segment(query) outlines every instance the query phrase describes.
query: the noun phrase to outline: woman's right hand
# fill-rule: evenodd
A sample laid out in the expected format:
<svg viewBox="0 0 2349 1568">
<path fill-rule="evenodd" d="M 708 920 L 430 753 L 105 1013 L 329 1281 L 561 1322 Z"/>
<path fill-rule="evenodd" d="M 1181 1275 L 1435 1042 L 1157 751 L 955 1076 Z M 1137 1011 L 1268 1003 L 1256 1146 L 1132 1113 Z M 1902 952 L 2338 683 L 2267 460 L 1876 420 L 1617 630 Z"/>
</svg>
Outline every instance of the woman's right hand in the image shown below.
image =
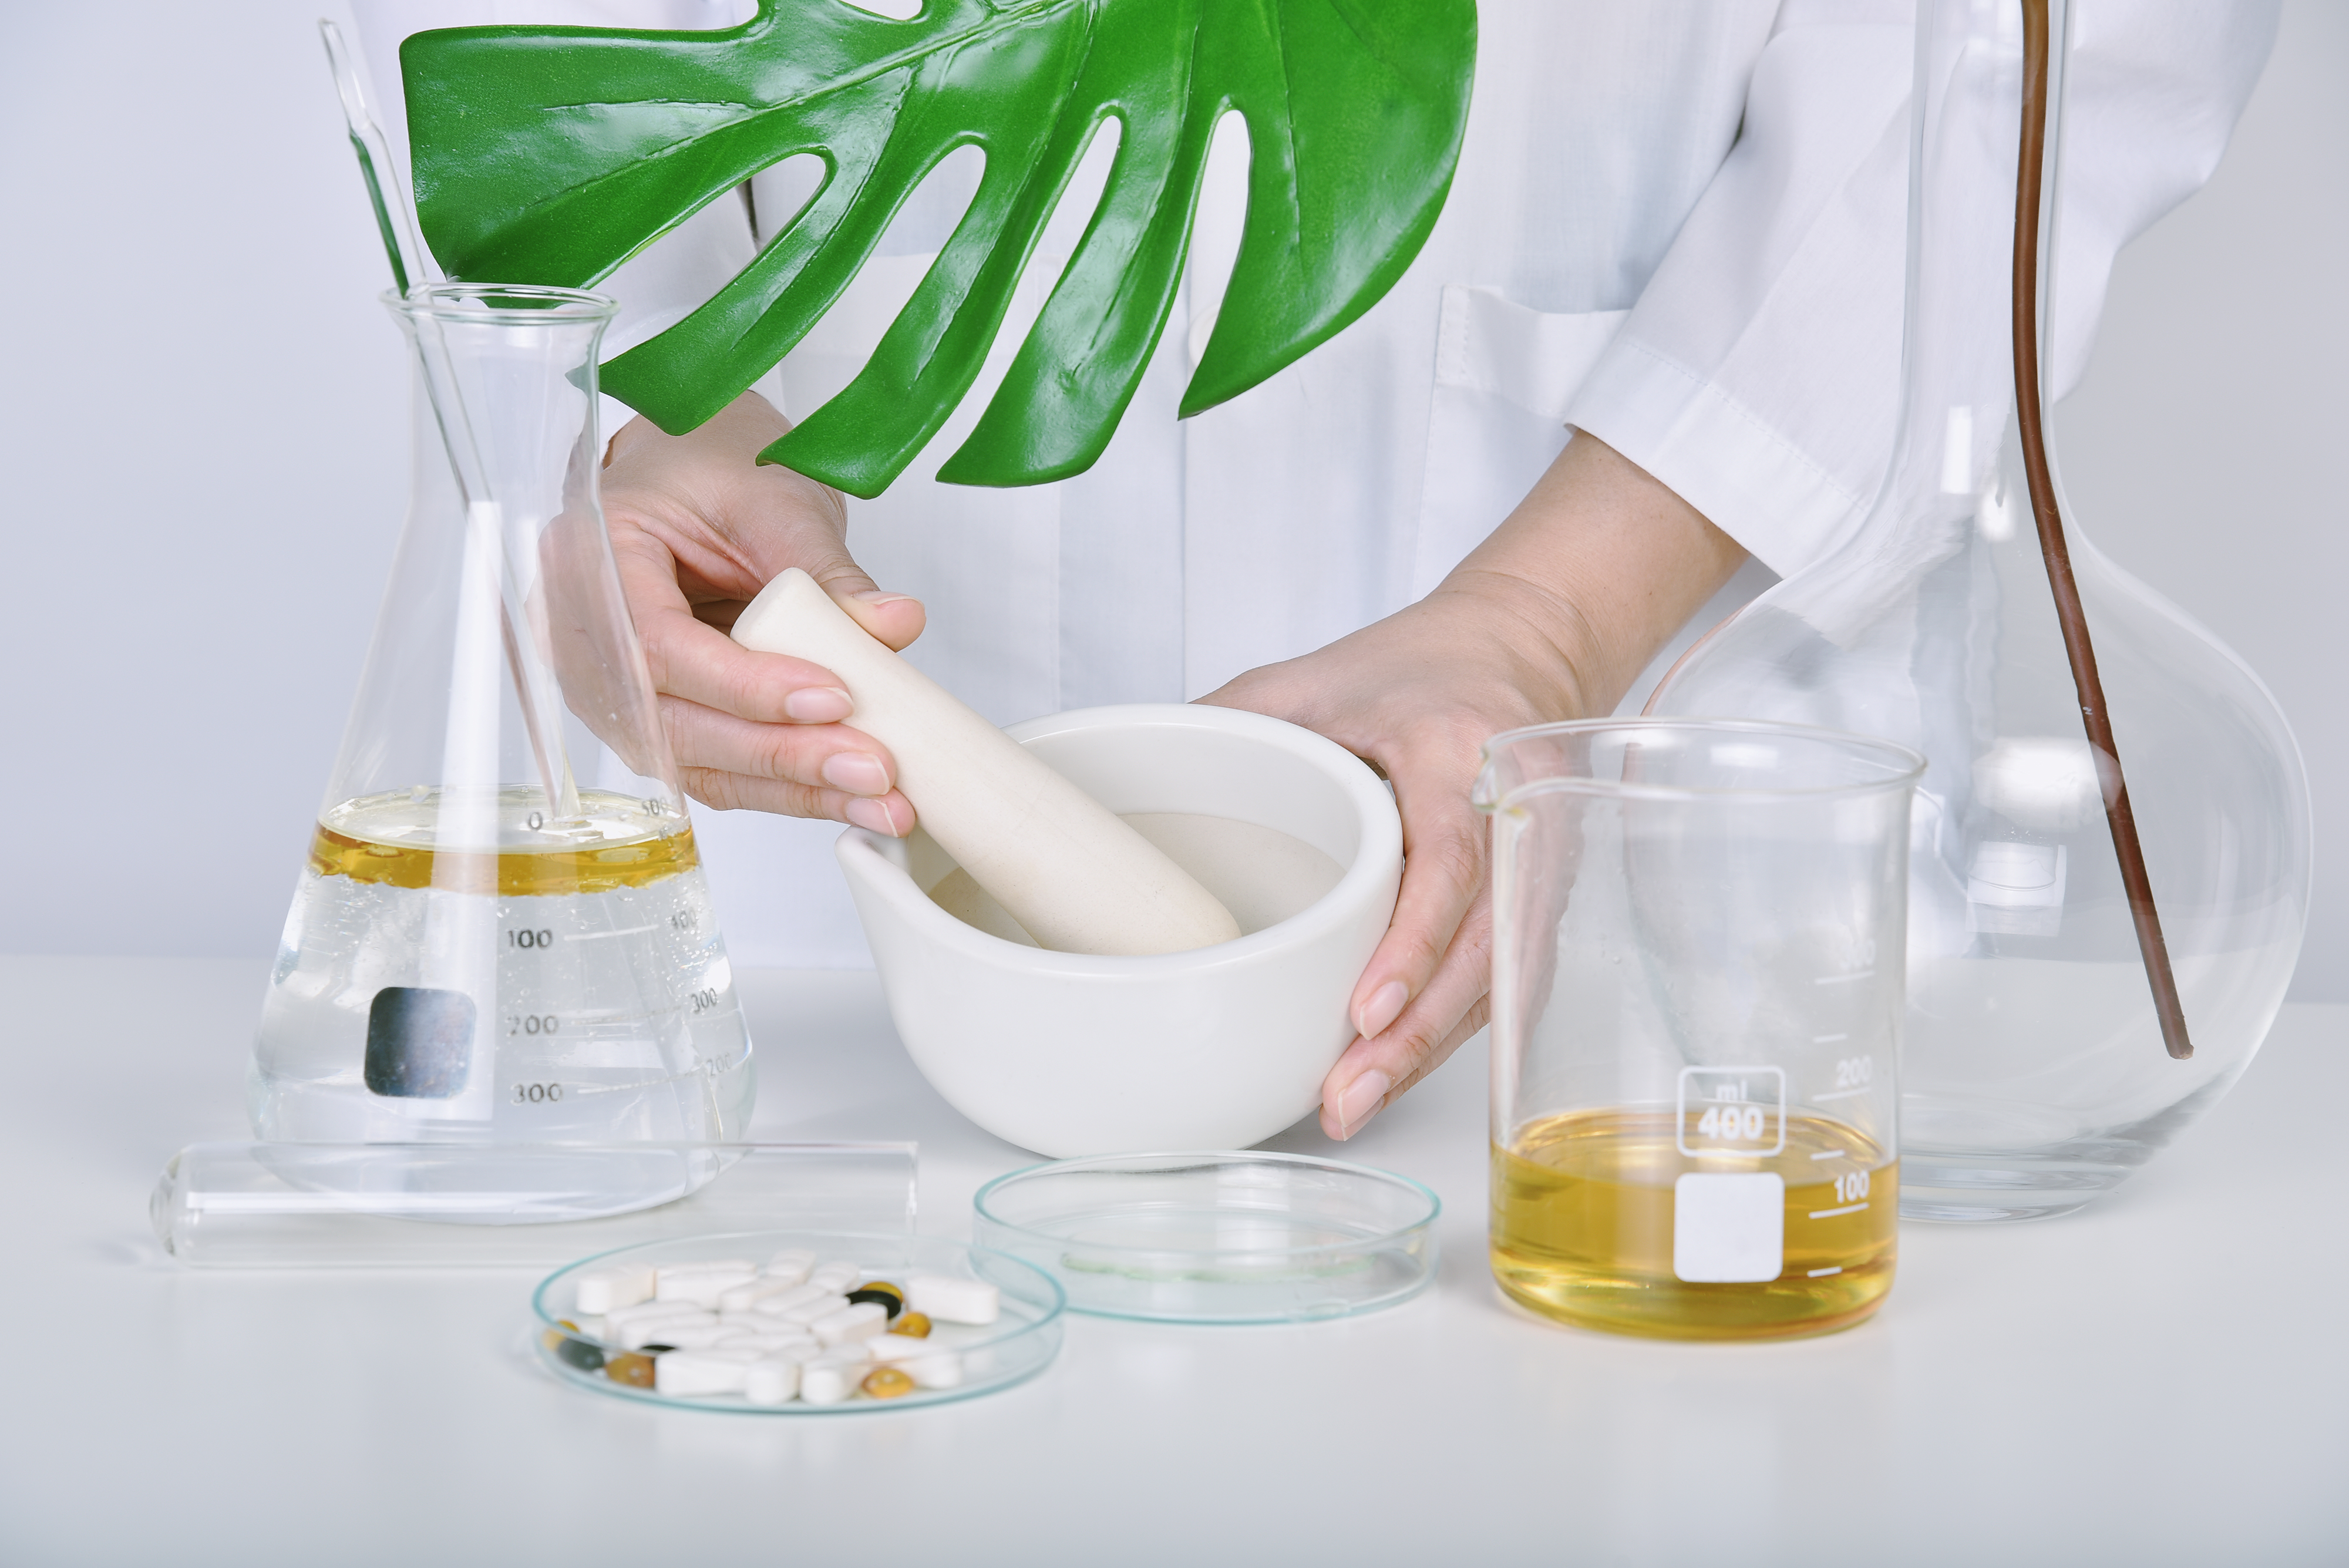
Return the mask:
<svg viewBox="0 0 2349 1568">
<path fill-rule="evenodd" d="M 868 633 L 900 650 L 920 635 L 926 617 L 919 600 L 879 590 L 846 552 L 844 501 L 839 493 L 783 467 L 757 465 L 756 453 L 792 426 L 760 395 L 748 392 L 697 430 L 676 438 L 636 418 L 615 435 L 606 452 L 602 497 L 620 583 L 646 654 L 667 736 L 688 794 L 709 805 L 828 818 L 900 836 L 915 821 L 911 804 L 895 787 L 894 761 L 881 743 L 842 722 L 853 714 L 850 695 L 832 672 L 808 661 L 744 649 L 726 634 L 740 612 L 770 579 L 794 565 L 808 572 Z"/>
</svg>

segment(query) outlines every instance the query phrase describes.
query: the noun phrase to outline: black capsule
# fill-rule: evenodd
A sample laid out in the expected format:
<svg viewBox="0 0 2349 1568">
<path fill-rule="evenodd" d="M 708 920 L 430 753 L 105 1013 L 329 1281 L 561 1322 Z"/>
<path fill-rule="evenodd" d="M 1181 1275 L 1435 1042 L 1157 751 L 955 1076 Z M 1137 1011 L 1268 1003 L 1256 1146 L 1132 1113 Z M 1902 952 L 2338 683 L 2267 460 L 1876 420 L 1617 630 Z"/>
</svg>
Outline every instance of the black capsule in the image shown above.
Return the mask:
<svg viewBox="0 0 2349 1568">
<path fill-rule="evenodd" d="M 852 1304 L 871 1302 L 884 1305 L 887 1316 L 893 1320 L 903 1311 L 904 1303 L 902 1294 L 893 1286 L 877 1282 L 847 1293 L 846 1299 Z"/>
<path fill-rule="evenodd" d="M 672 1352 L 676 1347 L 667 1344 L 655 1343 L 647 1345 L 641 1347 L 642 1354 L 648 1356 Z"/>
<path fill-rule="evenodd" d="M 555 1349 L 557 1358 L 573 1368 L 588 1373 L 600 1371 L 605 1363 L 603 1351 L 595 1345 L 581 1340 L 565 1337 Z"/>
<path fill-rule="evenodd" d="M 577 1333 L 577 1325 L 568 1320 L 561 1320 L 559 1328 L 547 1329 L 542 1335 L 542 1343 L 563 1363 L 578 1370 L 593 1372 L 602 1369 L 605 1364 L 604 1354 L 596 1345 L 571 1335 Z"/>
</svg>

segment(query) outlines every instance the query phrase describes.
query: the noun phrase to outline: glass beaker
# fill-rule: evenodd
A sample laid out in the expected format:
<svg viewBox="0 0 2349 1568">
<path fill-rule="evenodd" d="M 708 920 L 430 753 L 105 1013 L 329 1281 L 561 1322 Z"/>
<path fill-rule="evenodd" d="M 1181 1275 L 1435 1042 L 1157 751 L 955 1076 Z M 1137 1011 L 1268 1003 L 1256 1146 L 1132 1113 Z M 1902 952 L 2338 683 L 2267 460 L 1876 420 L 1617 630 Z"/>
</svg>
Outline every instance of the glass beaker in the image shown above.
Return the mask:
<svg viewBox="0 0 2349 1568">
<path fill-rule="evenodd" d="M 358 691 L 291 907 L 257 1033 L 248 1089 L 253 1125 L 263 1139 L 316 1142 L 719 1140 L 740 1136 L 754 1094 L 750 1044 L 648 672 L 618 584 L 599 501 L 595 348 L 615 307 L 601 296 L 563 289 L 449 283 L 384 296 L 413 348 L 416 388 L 412 501 Z"/>
<path fill-rule="evenodd" d="M 1892 1282 L 1899 1156 L 1897 1103 L 1909 803 L 1922 760 L 1903 747 L 1842 733 L 1766 723 L 1607 719 L 1508 731 L 1488 742 L 1475 802 L 1492 819 L 1495 913 L 1491 1258 L 1500 1288 L 1532 1311 L 1579 1325 L 1660 1337 L 1742 1340 L 1827 1333 L 1873 1314 Z"/>
<path fill-rule="evenodd" d="M 2307 786 L 2291 731 L 2267 690 L 2234 653 L 2081 538 L 2056 472 L 2044 410 L 2082 360 L 2102 286 L 2100 266 L 2064 257 L 2064 230 L 2107 223 L 2094 181 L 2066 191 L 2064 127 L 2074 7 L 2059 0 L 1921 0 L 1918 13 L 1902 421 L 1889 472 L 1867 519 L 1827 559 L 1778 585 L 1698 646 L 1658 689 L 1649 712 L 1764 718 L 1883 734 L 1926 755 L 1911 853 L 1903 1112 L 1905 1214 L 1953 1220 L 2030 1218 L 2074 1210 L 2139 1167 L 2234 1083 L 2271 1026 L 2297 961 L 2307 903 L 2311 856 Z M 2039 530 L 2059 518 L 2102 691 L 2095 697 L 2067 647 Z M 2124 798 L 2151 895 L 2132 903 L 2119 846 Z M 2166 967 L 2180 1005 L 2167 1040 L 2155 989 Z M 2044 146 L 2024 161 L 2024 111 L 2044 114 Z M 2111 724 L 2111 750 L 2093 744 L 2083 716 L 2092 708 Z M 2036 349 L 2020 386 L 2033 398 L 2018 415 L 2017 342 Z M 2047 452 L 2034 503 L 2024 434 Z"/>
</svg>

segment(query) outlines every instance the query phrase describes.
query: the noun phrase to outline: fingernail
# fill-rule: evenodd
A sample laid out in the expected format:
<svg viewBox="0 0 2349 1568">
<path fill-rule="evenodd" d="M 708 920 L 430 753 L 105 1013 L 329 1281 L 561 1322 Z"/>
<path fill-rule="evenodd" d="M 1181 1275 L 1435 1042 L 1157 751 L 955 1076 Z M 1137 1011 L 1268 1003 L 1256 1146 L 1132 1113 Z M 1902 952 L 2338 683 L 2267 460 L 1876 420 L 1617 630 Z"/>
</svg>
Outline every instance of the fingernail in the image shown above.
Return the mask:
<svg viewBox="0 0 2349 1568">
<path fill-rule="evenodd" d="M 879 589 L 874 589 L 858 593 L 852 596 L 857 601 L 875 607 L 908 598 L 913 596 Z"/>
<path fill-rule="evenodd" d="M 1381 987 L 1363 1005 L 1357 1021 L 1358 1033 L 1365 1039 L 1374 1037 L 1390 1026 L 1401 1013 L 1408 999 L 1408 991 L 1402 981 L 1396 981 Z"/>
<path fill-rule="evenodd" d="M 816 723 L 838 722 L 848 718 L 854 709 L 849 692 L 838 688 L 819 687 L 799 689 L 787 695 L 783 706 L 787 717 L 797 722 Z"/>
<path fill-rule="evenodd" d="M 887 794 L 891 787 L 887 771 L 876 757 L 862 752 L 842 752 L 828 757 L 822 765 L 821 775 L 825 782 L 834 787 L 860 796 L 880 796 Z"/>
<path fill-rule="evenodd" d="M 1372 1068 L 1359 1076 L 1341 1093 L 1336 1111 L 1340 1139 L 1349 1137 L 1376 1114 L 1392 1086 L 1392 1080 L 1384 1072 Z"/>
<path fill-rule="evenodd" d="M 902 831 L 894 820 L 894 815 L 888 804 L 881 799 L 859 797 L 850 801 L 845 810 L 845 815 L 850 823 L 864 829 L 893 837 L 902 836 Z"/>
</svg>

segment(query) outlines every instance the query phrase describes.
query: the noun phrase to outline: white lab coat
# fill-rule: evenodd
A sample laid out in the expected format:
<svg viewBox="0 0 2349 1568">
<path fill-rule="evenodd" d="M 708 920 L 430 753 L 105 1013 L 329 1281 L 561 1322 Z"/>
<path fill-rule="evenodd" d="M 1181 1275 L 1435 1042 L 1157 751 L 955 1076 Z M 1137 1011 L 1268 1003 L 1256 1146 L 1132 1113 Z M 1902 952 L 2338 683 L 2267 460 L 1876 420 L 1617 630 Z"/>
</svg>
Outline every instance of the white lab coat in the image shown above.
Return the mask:
<svg viewBox="0 0 2349 1568">
<path fill-rule="evenodd" d="M 1479 0 L 1479 64 L 1465 144 L 1448 204 L 1417 260 L 1386 297 L 1348 330 L 1251 392 L 1185 422 L 1174 410 L 1211 324 L 1243 219 L 1245 150 L 1230 123 L 1211 159 L 1185 288 L 1114 441 L 1092 472 L 1054 484 L 1009 491 L 939 485 L 928 476 L 966 435 L 1081 232 L 1110 149 L 1100 143 L 1049 231 L 982 381 L 907 474 L 875 502 L 851 502 L 850 545 L 878 583 L 925 599 L 930 626 L 911 656 L 996 722 L 1096 703 L 1192 699 L 1247 669 L 1316 649 L 1421 597 L 1504 516 L 1579 427 L 1671 485 L 1779 575 L 1816 559 L 1860 517 L 1889 457 L 1898 400 L 1911 12 L 1903 0 Z M 2068 188 L 2097 191 L 2063 234 L 2054 382 L 2067 389 L 2083 371 L 2114 253 L 2209 175 L 2271 45 L 2279 0 L 2078 0 L 2065 163 Z M 843 965 L 867 961 L 829 851 L 832 826 L 705 811 L 697 817 L 738 961 Z M 855 285 L 761 389 L 802 415 L 847 381 L 923 275 L 975 184 L 978 153 L 965 149 L 917 192 Z M 491 21 L 720 26 L 749 8 L 728 0 L 356 0 L 362 43 L 387 109 L 398 38 L 421 27 Z M 743 207 L 721 201 L 614 275 L 622 348 L 684 316 L 750 257 L 755 242 Z M 755 179 L 754 207 L 771 219 L 796 210 L 812 160 Z"/>
</svg>

